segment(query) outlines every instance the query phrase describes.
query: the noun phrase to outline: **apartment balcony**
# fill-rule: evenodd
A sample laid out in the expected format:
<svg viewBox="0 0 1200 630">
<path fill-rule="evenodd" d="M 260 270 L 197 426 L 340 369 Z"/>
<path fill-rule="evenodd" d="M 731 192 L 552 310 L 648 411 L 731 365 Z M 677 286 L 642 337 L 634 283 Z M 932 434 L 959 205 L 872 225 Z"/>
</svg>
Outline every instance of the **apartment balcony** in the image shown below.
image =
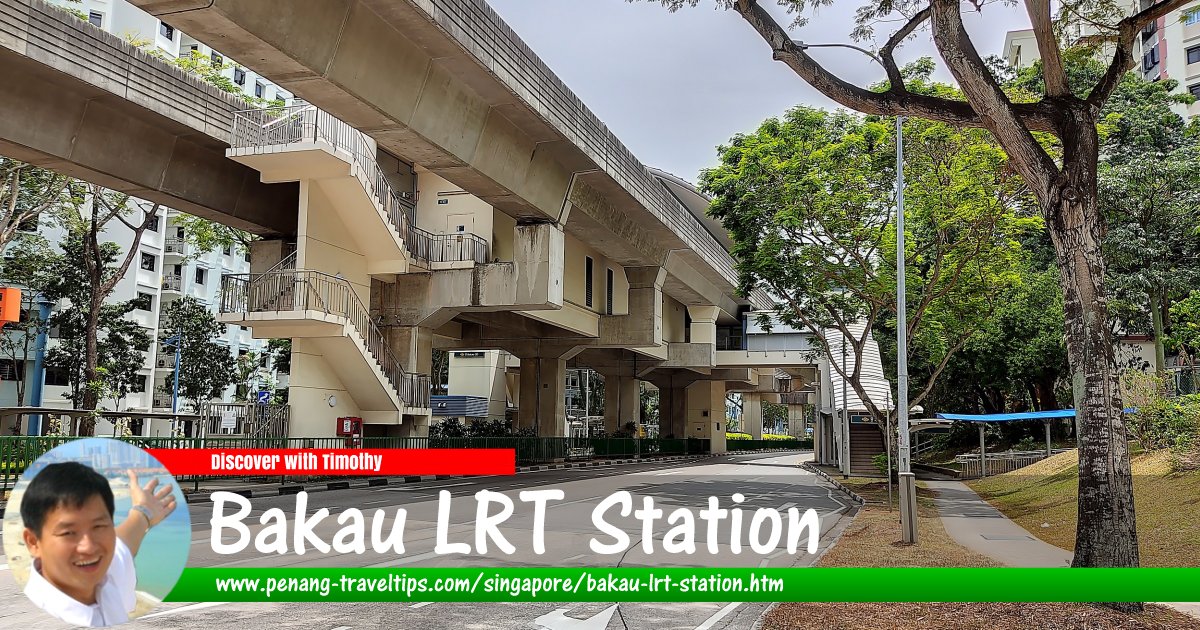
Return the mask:
<svg viewBox="0 0 1200 630">
<path fill-rule="evenodd" d="M 155 363 L 155 369 L 173 370 L 175 366 L 175 356 L 173 348 L 160 347 Z M 168 334 L 160 331 L 160 336 Z"/>
<path fill-rule="evenodd" d="M 188 255 L 190 251 L 190 246 L 184 240 L 177 236 L 168 236 L 164 241 L 164 254 L 182 257 Z"/>
<path fill-rule="evenodd" d="M 178 274 L 164 274 L 162 277 L 162 290 L 165 292 L 177 293 L 177 294 L 182 292 L 182 276 Z"/>
</svg>

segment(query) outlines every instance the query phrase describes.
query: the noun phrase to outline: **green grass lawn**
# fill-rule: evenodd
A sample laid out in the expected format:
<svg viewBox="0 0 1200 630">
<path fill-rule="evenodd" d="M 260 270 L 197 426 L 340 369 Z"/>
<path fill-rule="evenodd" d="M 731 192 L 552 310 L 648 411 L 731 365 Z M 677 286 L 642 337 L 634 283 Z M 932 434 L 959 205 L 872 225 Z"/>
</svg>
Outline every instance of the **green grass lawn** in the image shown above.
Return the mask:
<svg viewBox="0 0 1200 630">
<path fill-rule="evenodd" d="M 1134 455 L 1132 466 L 1140 551 L 1142 566 L 1178 567 L 1200 565 L 1200 536 L 1196 535 L 1200 514 L 1200 471 L 1172 473 L 1168 454 L 1165 450 Z M 1023 527 L 1045 541 L 1069 550 L 1074 548 L 1077 507 L 1077 452 L 1069 451 L 1016 471 L 968 483 L 974 490 Z"/>
</svg>

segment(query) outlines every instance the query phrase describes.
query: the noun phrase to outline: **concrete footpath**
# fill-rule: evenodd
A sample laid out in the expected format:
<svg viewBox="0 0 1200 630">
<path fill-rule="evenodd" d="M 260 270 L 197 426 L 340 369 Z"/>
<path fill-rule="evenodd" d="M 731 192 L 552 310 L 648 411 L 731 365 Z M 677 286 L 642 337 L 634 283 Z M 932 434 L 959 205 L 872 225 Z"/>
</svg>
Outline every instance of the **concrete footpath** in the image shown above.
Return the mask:
<svg viewBox="0 0 1200 630">
<path fill-rule="evenodd" d="M 925 481 L 926 486 L 936 491 L 935 502 L 943 525 L 949 535 L 959 544 L 1005 565 L 1019 567 L 1069 567 L 1073 556 L 1072 552 L 1042 541 L 1003 514 L 963 483 L 956 481 Z M 1177 610 L 1200 618 L 1200 603 L 1162 603 Z"/>
</svg>

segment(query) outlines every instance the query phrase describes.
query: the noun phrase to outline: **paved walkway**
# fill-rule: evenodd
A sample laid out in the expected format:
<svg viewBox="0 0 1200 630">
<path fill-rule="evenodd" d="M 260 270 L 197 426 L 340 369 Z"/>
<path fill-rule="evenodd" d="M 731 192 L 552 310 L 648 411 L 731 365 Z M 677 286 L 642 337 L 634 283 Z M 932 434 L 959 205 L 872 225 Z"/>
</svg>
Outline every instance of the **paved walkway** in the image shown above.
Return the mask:
<svg viewBox="0 0 1200 630">
<path fill-rule="evenodd" d="M 1045 542 L 1033 536 L 984 500 L 966 485 L 957 481 L 926 481 L 927 486 L 937 492 L 935 500 L 943 525 L 952 538 L 961 545 L 1006 565 L 1021 567 L 1069 567 L 1073 556 L 1071 552 Z"/>
<path fill-rule="evenodd" d="M 1020 567 L 1070 567 L 1073 553 L 1040 540 L 1004 515 L 963 483 L 956 481 L 925 481 L 928 487 L 936 491 L 935 503 L 947 533 L 959 544 L 1005 565 Z M 1177 610 L 1200 618 L 1200 603 L 1163 603 Z"/>
</svg>

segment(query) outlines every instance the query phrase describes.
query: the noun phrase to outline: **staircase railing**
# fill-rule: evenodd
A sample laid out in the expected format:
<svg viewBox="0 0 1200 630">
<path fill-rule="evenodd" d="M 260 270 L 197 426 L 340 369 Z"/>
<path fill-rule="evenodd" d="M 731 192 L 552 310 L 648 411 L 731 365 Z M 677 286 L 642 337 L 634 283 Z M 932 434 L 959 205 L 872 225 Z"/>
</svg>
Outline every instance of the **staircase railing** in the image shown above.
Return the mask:
<svg viewBox="0 0 1200 630">
<path fill-rule="evenodd" d="M 384 210 L 392 227 L 401 238 L 408 253 L 416 259 L 431 262 L 473 261 L 481 265 L 489 261 L 489 242 L 478 235 L 469 233 L 436 234 L 415 225 L 414 205 L 404 202 L 408 194 L 394 190 L 375 159 L 375 148 L 369 137 L 337 118 L 311 105 L 299 105 L 278 109 L 256 109 L 234 112 L 231 146 L 235 148 L 272 146 L 320 140 L 351 155 L 364 185 Z"/>
<path fill-rule="evenodd" d="M 430 403 L 430 376 L 407 372 L 391 352 L 382 333 L 369 316 L 369 312 L 348 281 L 322 272 L 292 269 L 260 274 L 224 275 L 221 299 L 221 313 L 273 312 L 310 310 L 345 317 L 363 338 L 365 346 L 402 401 L 409 407 L 428 408 Z"/>
</svg>

